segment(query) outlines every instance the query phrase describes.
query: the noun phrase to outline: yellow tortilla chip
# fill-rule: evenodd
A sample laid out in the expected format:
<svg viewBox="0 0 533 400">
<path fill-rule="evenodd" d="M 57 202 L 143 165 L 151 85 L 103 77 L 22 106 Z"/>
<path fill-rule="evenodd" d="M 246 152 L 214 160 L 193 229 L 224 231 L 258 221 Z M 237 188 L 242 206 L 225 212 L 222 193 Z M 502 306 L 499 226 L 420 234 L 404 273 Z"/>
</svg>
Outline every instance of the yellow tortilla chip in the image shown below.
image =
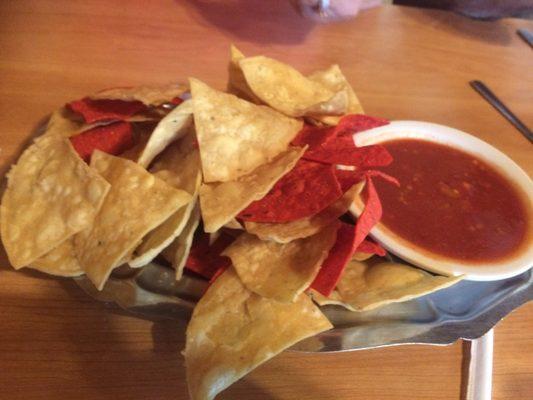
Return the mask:
<svg viewBox="0 0 533 400">
<path fill-rule="evenodd" d="M 191 100 L 186 100 L 174 109 L 160 121 L 152 133 L 145 147 L 138 160 L 139 165 L 147 168 L 154 158 L 166 148 L 171 143 L 177 140 L 187 134 L 191 128 L 193 120 L 192 113 L 193 109 Z"/>
<path fill-rule="evenodd" d="M 344 114 L 363 114 L 364 111 L 354 91 L 343 74 L 338 65 L 335 64 L 323 71 L 317 71 L 309 76 L 309 79 L 321 84 L 333 91 L 345 91 L 348 101 L 347 107 Z M 328 125 L 337 125 L 342 116 L 316 116 L 314 118 Z"/>
<path fill-rule="evenodd" d="M 151 170 L 153 174 L 175 188 L 183 190 L 191 195 L 191 201 L 185 206 L 181 208 L 172 215 L 163 223 L 145 236 L 141 244 L 135 251 L 136 255 L 129 263 L 130 267 L 137 268 L 146 265 L 151 261 L 177 237 L 181 233 L 185 226 L 197 201 L 198 192 L 201 182 L 201 178 L 199 154 L 197 149 L 192 149 L 187 152 L 189 147 L 186 143 L 185 147 L 180 143 L 168 147 L 163 153 Z M 191 135 L 192 141 L 195 135 Z"/>
<path fill-rule="evenodd" d="M 248 206 L 251 202 L 263 198 L 279 179 L 291 170 L 303 154 L 306 148 L 292 147 L 268 163 L 260 166 L 252 172 L 233 181 L 217 183 L 203 184 L 200 188 L 199 194 L 202 217 L 204 224 L 204 230 L 209 233 L 214 232 L 230 221 L 242 210 Z"/>
<path fill-rule="evenodd" d="M 369 259 L 375 255 L 373 253 L 355 252 L 352 257 L 353 260 L 360 261 L 365 261 Z"/>
<path fill-rule="evenodd" d="M 343 302 L 341 297 L 337 290 L 333 290 L 328 297 L 325 296 L 313 289 L 309 289 L 309 293 L 314 302 L 320 306 L 337 305 L 345 308 L 351 311 L 355 311 L 355 309 L 347 303 Z"/>
<path fill-rule="evenodd" d="M 200 150 L 204 182 L 225 182 L 234 180 L 251 172 L 258 167 L 273 160 L 277 155 L 286 150 L 290 142 L 297 134 L 302 126 L 302 122 L 285 116 L 268 107 L 255 105 L 232 95 L 214 90 L 199 80 L 191 79 L 191 92 L 194 105 L 194 119 Z"/>
<path fill-rule="evenodd" d="M 172 187 L 160 179 L 151 174 L 134 162 L 106 154 L 100 151 L 94 151 L 91 160 L 91 166 L 97 171 L 111 184 L 111 188 L 94 222 L 93 226 L 75 236 L 75 251 L 82 267 L 98 290 L 102 289 L 110 274 L 147 233 L 159 225 L 184 205 L 191 200 L 191 196 L 186 192 Z"/>
<path fill-rule="evenodd" d="M 29 264 L 48 253 L 70 237 L 91 225 L 109 190 L 109 184 L 96 172 L 87 166 L 76 153 L 67 139 L 56 135 L 39 137 L 31 146 L 27 148 L 8 174 L 8 186 L 3 196 L 0 211 L 1 238 L 11 263 L 16 270 Z"/>
<path fill-rule="evenodd" d="M 297 239 L 304 238 L 313 235 L 336 220 L 345 213 L 347 212 L 354 199 L 362 190 L 364 183 L 361 183 L 354 186 L 349 190 L 338 200 L 320 212 L 310 217 L 297 220 L 286 223 L 268 223 L 244 222 L 245 230 L 257 236 L 263 240 L 271 240 L 280 243 L 287 243 Z"/>
<path fill-rule="evenodd" d="M 241 230 L 243 229 L 243 227 L 239 221 L 235 218 L 232 219 L 224 225 L 225 228 Z"/>
<path fill-rule="evenodd" d="M 181 208 L 169 217 L 166 221 L 146 235 L 143 239 L 140 245 L 136 249 L 134 258 L 128 261 L 131 268 L 139 268 L 149 263 L 160 253 L 174 241 L 183 231 L 190 217 L 192 211 L 197 202 L 196 194 L 191 201 L 185 206 Z"/>
<path fill-rule="evenodd" d="M 309 115 L 341 115 L 346 112 L 348 103 L 347 93 L 343 88 L 335 91 L 319 82 L 309 79 L 290 66 L 270 58 L 262 56 L 243 58 L 238 61 L 247 83 L 254 94 L 266 104 L 288 116 L 297 117 Z"/>
<path fill-rule="evenodd" d="M 261 104 L 263 103 L 253 92 L 248 85 L 238 62 L 245 57 L 243 53 L 232 44 L 230 47 L 230 52 L 231 58 L 228 67 L 228 81 L 227 90 L 228 92 L 246 100 L 250 101 L 256 104 Z"/>
<path fill-rule="evenodd" d="M 179 235 L 162 253 L 165 259 L 171 263 L 176 272 L 176 280 L 180 280 L 183 275 L 183 271 L 193 242 L 194 234 L 200 222 L 200 211 L 197 204 L 192 211 L 190 216 L 184 228 Z"/>
<path fill-rule="evenodd" d="M 231 267 L 214 282 L 197 304 L 187 329 L 186 340 L 186 347 L 184 352 L 188 385 L 191 398 L 195 400 L 212 400 L 220 392 L 255 368 L 299 341 L 332 328 L 331 324 L 306 294 L 302 294 L 292 303 L 282 303 L 256 295 L 243 285 Z"/>
<path fill-rule="evenodd" d="M 168 84 L 170 85 L 150 86 L 142 86 L 123 88 L 114 88 L 103 90 L 88 97 L 95 99 L 112 99 L 128 101 L 140 101 L 147 105 L 157 106 L 169 102 L 176 97 L 179 97 L 185 93 L 189 88 L 183 84 Z"/>
<path fill-rule="evenodd" d="M 364 263 L 352 260 L 347 266 L 337 286 L 342 301 L 347 303 L 355 309 L 361 311 L 369 310 L 395 302 L 402 302 L 422 296 L 450 286 L 461 280 L 464 276 L 450 277 L 432 275 L 423 270 L 402 264 L 387 262 L 375 264 Z"/>
<path fill-rule="evenodd" d="M 77 134 L 84 125 L 83 121 L 67 108 L 66 107 L 62 107 L 51 114 L 45 131 L 44 136 L 52 135 L 56 135 L 65 137 L 69 137 Z"/>
<path fill-rule="evenodd" d="M 231 259 L 233 265 L 244 285 L 250 290 L 264 297 L 284 302 L 294 301 L 296 297 L 307 289 L 317 275 L 322 264 L 335 242 L 338 223 L 333 223 L 318 233 L 310 237 L 293 241 L 285 244 L 276 243 L 271 241 L 263 241 L 253 235 L 243 233 L 222 253 Z"/>
<path fill-rule="evenodd" d="M 31 263 L 30 268 L 49 274 L 58 276 L 69 277 L 81 276 L 84 272 L 76 257 L 72 238 L 70 238 L 48 253 Z"/>
</svg>

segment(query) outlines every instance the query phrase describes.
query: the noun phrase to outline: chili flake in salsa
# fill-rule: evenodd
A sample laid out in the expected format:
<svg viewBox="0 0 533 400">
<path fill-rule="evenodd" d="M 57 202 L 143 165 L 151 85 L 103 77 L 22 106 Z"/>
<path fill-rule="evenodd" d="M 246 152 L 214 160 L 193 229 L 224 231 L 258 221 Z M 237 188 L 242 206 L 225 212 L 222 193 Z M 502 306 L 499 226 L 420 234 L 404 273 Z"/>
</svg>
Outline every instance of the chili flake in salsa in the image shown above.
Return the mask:
<svg viewBox="0 0 533 400">
<path fill-rule="evenodd" d="M 383 207 L 382 224 L 392 232 L 423 249 L 446 257 L 474 262 L 480 262 L 508 257 L 520 249 L 525 242 L 528 230 L 528 212 L 525 203 L 516 188 L 496 170 L 476 157 L 451 147 L 418 139 L 402 139 L 382 143 L 394 159 L 393 163 L 381 170 L 399 179 L 400 187 L 380 182 L 375 182 Z"/>
</svg>

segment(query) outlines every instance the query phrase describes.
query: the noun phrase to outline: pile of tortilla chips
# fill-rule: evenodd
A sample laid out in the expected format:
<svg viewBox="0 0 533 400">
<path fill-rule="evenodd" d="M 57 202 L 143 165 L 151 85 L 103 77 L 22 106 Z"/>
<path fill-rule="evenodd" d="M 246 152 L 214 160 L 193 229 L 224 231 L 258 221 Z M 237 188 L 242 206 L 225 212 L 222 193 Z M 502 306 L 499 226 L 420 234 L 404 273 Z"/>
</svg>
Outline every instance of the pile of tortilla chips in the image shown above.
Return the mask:
<svg viewBox="0 0 533 400">
<path fill-rule="evenodd" d="M 380 178 L 397 185 L 396 180 L 378 170 L 394 160 L 382 145 L 357 148 L 352 137 L 359 132 L 389 123 L 384 119 L 365 116 L 356 95 L 337 65 L 305 76 L 290 66 L 264 56 L 247 57 L 232 47 L 227 92 L 218 91 L 198 79 L 190 79 L 189 86 L 178 85 L 108 89 L 65 105 L 51 116 L 45 133 L 27 148 L 8 174 L 8 183 L 0 208 L 1 237 L 11 263 L 16 270 L 25 267 L 60 276 L 86 275 L 101 291 L 114 270 L 123 265 L 139 269 L 156 259 L 174 267 L 177 281 L 189 273 L 211 281 L 208 289 L 195 308 L 187 332 L 185 355 L 190 396 L 194 400 L 211 399 L 245 374 L 298 341 L 333 327 L 317 305 L 337 304 L 353 311 L 369 310 L 393 302 L 403 301 L 449 286 L 461 278 L 436 276 L 409 266 L 384 261 L 385 249 L 367 237 L 374 225 L 380 221 L 382 209 L 373 181 Z M 346 214 L 354 199 L 364 193 L 367 204 L 357 220 Z"/>
</svg>

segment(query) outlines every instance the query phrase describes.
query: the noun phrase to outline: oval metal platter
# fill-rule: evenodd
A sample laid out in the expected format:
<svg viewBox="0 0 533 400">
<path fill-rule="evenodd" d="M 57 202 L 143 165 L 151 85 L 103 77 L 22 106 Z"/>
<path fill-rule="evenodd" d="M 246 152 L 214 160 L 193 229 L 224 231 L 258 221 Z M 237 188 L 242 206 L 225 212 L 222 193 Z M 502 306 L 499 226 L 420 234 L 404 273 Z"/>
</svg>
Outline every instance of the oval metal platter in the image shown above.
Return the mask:
<svg viewBox="0 0 533 400">
<path fill-rule="evenodd" d="M 321 308 L 334 325 L 334 329 L 305 340 L 292 347 L 292 350 L 311 352 L 331 352 L 357 350 L 404 344 L 448 345 L 460 339 L 475 339 L 482 336 L 510 312 L 533 298 L 533 275 L 531 269 L 522 274 L 505 280 L 486 282 L 463 281 L 449 288 L 410 301 L 394 304 L 366 312 L 351 312 L 338 306 L 326 306 Z M 114 273 L 102 292 L 97 291 L 89 280 L 83 276 L 74 279 L 89 295 L 100 301 L 114 303 L 137 316 L 149 319 L 171 319 L 187 321 L 196 303 L 207 286 L 207 282 L 187 275 L 176 283 L 174 270 L 156 263 L 152 263 L 139 270 L 130 270 L 123 273 Z"/>
</svg>

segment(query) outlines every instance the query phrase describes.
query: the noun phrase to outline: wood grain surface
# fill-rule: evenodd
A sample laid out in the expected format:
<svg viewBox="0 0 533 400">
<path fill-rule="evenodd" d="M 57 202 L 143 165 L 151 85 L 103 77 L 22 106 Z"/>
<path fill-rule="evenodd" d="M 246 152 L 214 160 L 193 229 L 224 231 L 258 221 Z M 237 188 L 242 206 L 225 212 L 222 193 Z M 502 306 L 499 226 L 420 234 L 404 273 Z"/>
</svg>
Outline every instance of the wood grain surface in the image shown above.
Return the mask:
<svg viewBox="0 0 533 400">
<path fill-rule="evenodd" d="M 532 145 L 475 93 L 468 85 L 469 80 L 480 79 L 490 86 L 529 126 L 533 126 L 533 51 L 514 34 L 517 27 L 533 28 L 531 21 L 511 20 L 476 22 L 449 13 L 389 6 L 366 11 L 353 20 L 321 26 L 299 18 L 286 1 L 237 0 L 221 1 L 119 1 L 75 1 L 0 1 L 0 174 L 13 162 L 49 113 L 66 101 L 108 86 L 164 83 L 194 76 L 222 89 L 225 85 L 229 43 L 236 43 L 246 54 L 266 54 L 287 62 L 306 72 L 338 62 L 353 85 L 368 113 L 393 119 L 425 120 L 450 125 L 476 135 L 504 151 L 533 176 Z M 116 308 L 93 301 L 71 281 L 51 278 L 38 273 L 12 271 L 3 253 L 0 257 L 0 399 L 188 399 L 182 357 L 183 327 L 174 322 L 148 322 L 123 314 Z M 220 395 L 219 399 L 306 399 L 311 400 L 460 399 L 462 350 L 459 343 L 446 347 L 409 346 L 339 354 L 303 354 L 286 352 L 259 368 Z M 526 305 L 509 316 L 495 330 L 494 399 L 531 399 L 533 383 L 533 305 Z"/>
</svg>

